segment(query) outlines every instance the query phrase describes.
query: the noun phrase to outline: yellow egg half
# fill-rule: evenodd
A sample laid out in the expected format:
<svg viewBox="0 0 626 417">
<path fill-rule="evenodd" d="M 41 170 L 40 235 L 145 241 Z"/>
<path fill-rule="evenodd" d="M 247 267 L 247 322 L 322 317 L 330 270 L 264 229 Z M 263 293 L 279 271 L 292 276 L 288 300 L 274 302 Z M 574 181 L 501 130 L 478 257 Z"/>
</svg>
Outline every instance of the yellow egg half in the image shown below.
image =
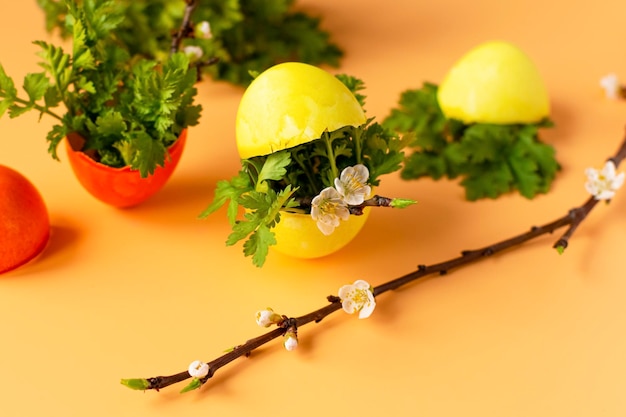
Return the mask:
<svg viewBox="0 0 626 417">
<path fill-rule="evenodd" d="M 316 223 L 309 214 L 282 212 L 280 221 L 273 230 L 278 244 L 270 247 L 275 251 L 298 258 L 316 258 L 325 256 L 335 252 L 347 245 L 359 232 L 364 225 L 369 215 L 369 208 L 366 208 L 361 216 L 351 215 L 348 220 L 341 222 L 331 235 L 324 235 L 318 228 Z"/>
<path fill-rule="evenodd" d="M 537 122 L 549 116 L 550 108 L 547 90 L 536 66 L 524 52 L 511 43 L 500 41 L 492 41 L 480 45 L 466 53 L 451 69 L 438 88 L 438 101 L 442 111 L 446 117 L 460 120 L 467 123 L 518 124 Z"/>
<path fill-rule="evenodd" d="M 358 126 L 366 122 L 366 117 L 361 106 L 349 89 L 331 74 L 317 67 L 308 64 L 293 62 L 288 62 L 273 66 L 262 73 L 248 86 L 241 99 L 236 117 L 236 141 L 240 157 L 245 160 L 255 156 L 266 155 L 276 151 L 296 146 L 320 138 L 324 130 L 333 131 L 345 126 Z"/>
</svg>

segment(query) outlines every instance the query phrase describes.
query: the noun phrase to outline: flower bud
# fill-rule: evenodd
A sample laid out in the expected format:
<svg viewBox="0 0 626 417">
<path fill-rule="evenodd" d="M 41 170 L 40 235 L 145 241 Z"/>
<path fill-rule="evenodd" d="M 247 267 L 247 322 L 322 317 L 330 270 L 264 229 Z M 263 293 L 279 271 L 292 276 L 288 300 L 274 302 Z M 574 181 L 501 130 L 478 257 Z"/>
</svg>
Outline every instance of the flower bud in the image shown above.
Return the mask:
<svg viewBox="0 0 626 417">
<path fill-rule="evenodd" d="M 200 39 L 210 39 L 212 38 L 212 34 L 210 24 L 208 21 L 203 21 L 201 22 L 195 26 L 195 36 Z"/>
<path fill-rule="evenodd" d="M 284 346 L 288 351 L 292 351 L 296 349 L 298 345 L 298 343 L 297 334 L 295 329 L 290 329 L 285 333 L 284 338 Z"/>
<path fill-rule="evenodd" d="M 256 321 L 259 326 L 264 327 L 268 327 L 274 324 L 279 324 L 283 321 L 283 317 L 280 315 L 275 313 L 271 308 L 268 308 L 263 310 L 257 311 L 256 316 Z"/>
<path fill-rule="evenodd" d="M 203 55 L 203 51 L 201 47 L 194 45 L 188 45 L 183 48 L 183 51 L 192 61 L 201 59 Z"/>
<path fill-rule="evenodd" d="M 208 364 L 198 360 L 192 362 L 189 366 L 188 371 L 190 375 L 191 376 L 195 378 L 203 378 L 208 375 L 209 369 L 209 368 Z"/>
</svg>

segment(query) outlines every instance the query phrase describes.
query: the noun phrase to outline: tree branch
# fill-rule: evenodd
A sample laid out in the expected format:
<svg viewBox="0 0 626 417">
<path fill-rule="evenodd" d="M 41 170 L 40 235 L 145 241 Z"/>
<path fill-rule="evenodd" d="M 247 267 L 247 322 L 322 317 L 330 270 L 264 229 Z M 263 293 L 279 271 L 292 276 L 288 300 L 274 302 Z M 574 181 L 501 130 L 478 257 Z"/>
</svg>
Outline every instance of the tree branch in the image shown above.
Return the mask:
<svg viewBox="0 0 626 417">
<path fill-rule="evenodd" d="M 375 296 L 394 290 L 432 274 L 446 275 L 452 269 L 461 267 L 522 244 L 545 234 L 550 234 L 564 226 L 570 226 L 554 245 L 561 252 L 567 247 L 569 239 L 598 202 L 595 198 L 591 197 L 582 205 L 570 210 L 563 216 L 553 221 L 540 226 L 533 226 L 528 231 L 499 242 L 478 249 L 462 251 L 461 256 L 439 263 L 428 266 L 420 264 L 416 270 L 403 276 L 374 287 L 373 292 Z M 275 329 L 255 338 L 249 340 L 223 355 L 209 362 L 209 374 L 200 380 L 203 385 L 218 369 L 238 358 L 244 356 L 249 356 L 252 351 L 265 344 L 285 334 L 289 328 L 293 327 L 297 328 L 312 322 L 318 323 L 326 317 L 341 308 L 341 300 L 336 296 L 332 295 L 327 297 L 329 304 L 308 314 L 295 318 L 286 318 L 280 326 Z M 151 389 L 158 390 L 187 379 L 192 378 L 187 371 L 168 376 L 161 376 L 144 379 L 122 380 L 123 384 L 136 389 Z M 616 153 L 611 159 L 617 167 L 626 156 L 626 136 Z M 362 204 L 367 205 L 380 205 L 377 196 Z"/>
<path fill-rule="evenodd" d="M 394 199 L 378 195 L 375 195 L 370 198 L 366 200 L 362 203 L 358 205 L 349 205 L 348 209 L 351 215 L 362 215 L 364 207 L 391 207 L 391 204 Z M 313 197 L 300 197 L 295 199 L 298 204 L 297 208 L 304 211 L 306 213 L 310 213 Z"/>
<path fill-rule="evenodd" d="M 186 0 L 186 5 L 182 22 L 180 27 L 178 31 L 173 35 L 170 49 L 170 53 L 173 54 L 179 51 L 181 42 L 184 38 L 189 36 L 193 34 L 194 32 L 191 21 L 191 16 L 197 5 L 197 0 Z"/>
</svg>

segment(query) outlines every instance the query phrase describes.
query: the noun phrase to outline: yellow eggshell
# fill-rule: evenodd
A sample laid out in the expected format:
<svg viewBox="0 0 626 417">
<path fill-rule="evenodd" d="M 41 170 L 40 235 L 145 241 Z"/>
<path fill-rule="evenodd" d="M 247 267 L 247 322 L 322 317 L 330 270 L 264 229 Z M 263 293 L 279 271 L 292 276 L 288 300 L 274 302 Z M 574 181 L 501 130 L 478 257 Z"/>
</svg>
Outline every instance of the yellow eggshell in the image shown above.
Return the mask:
<svg viewBox="0 0 626 417">
<path fill-rule="evenodd" d="M 455 64 L 439 86 L 438 99 L 442 111 L 446 117 L 460 120 L 466 123 L 480 123 L 509 124 L 538 122 L 549 115 L 550 108 L 547 90 L 537 68 L 528 56 L 517 47 L 509 43 L 500 41 L 493 41 L 482 44 L 468 52 Z"/>
<path fill-rule="evenodd" d="M 281 212 L 281 220 L 273 230 L 278 244 L 270 247 L 275 251 L 298 258 L 316 258 L 325 256 L 335 252 L 347 245 L 361 230 L 369 215 L 369 211 L 367 207 L 361 216 L 351 215 L 348 220 L 342 221 L 331 235 L 324 235 L 318 228 L 316 223 L 309 214 Z"/>
<path fill-rule="evenodd" d="M 236 117 L 236 138 L 239 154 L 242 159 L 269 154 L 276 151 L 296 146 L 320 138 L 325 130 L 333 131 L 348 125 L 357 126 L 366 122 L 366 117 L 362 108 L 352 93 L 336 77 L 321 69 L 305 63 L 288 62 L 276 65 L 261 73 L 247 88 L 241 100 Z"/>
</svg>

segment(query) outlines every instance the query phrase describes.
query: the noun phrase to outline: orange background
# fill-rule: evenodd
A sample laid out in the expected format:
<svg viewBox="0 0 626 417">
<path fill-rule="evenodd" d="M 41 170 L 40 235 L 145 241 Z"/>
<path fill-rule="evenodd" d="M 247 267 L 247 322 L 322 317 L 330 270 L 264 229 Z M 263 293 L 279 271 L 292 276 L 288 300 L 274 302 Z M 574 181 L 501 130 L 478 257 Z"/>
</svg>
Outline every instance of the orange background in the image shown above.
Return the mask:
<svg viewBox="0 0 626 417">
<path fill-rule="evenodd" d="M 216 180 L 231 177 L 240 168 L 232 132 L 241 88 L 206 80 L 199 87 L 204 111 L 201 125 L 191 129 L 182 162 L 165 188 L 151 200 L 135 209 L 119 210 L 100 203 L 80 188 L 63 153 L 61 164 L 48 157 L 45 136 L 53 121 L 33 115 L 0 121 L 0 163 L 19 170 L 39 188 L 51 213 L 52 237 L 46 252 L 34 262 L 0 278 L 0 415 L 9 417 L 252 416 L 394 415 L 399 416 L 534 416 L 626 416 L 626 282 L 623 265 L 626 197 L 620 192 L 609 206 L 598 205 L 576 233 L 563 257 L 550 248 L 558 236 L 549 236 L 459 270 L 380 296 L 373 316 L 366 321 L 337 312 L 319 324 L 300 328 L 300 349 L 287 353 L 278 340 L 220 370 L 202 390 L 179 396 L 182 383 L 157 393 L 130 391 L 119 384 L 120 378 L 165 375 L 182 371 L 194 359 L 211 360 L 230 347 L 264 332 L 254 324 L 254 311 L 267 306 L 294 317 L 318 308 L 342 285 L 363 278 L 376 285 L 414 270 L 416 265 L 436 263 L 458 255 L 460 250 L 484 246 L 557 218 L 586 199 L 583 169 L 599 165 L 616 150 L 624 131 L 626 104 L 605 99 L 598 85 L 599 78 L 612 70 L 626 79 L 624 5 L 623 1 L 443 1 L 299 0 L 298 5 L 323 17 L 323 25 L 346 52 L 340 71 L 359 76 L 367 82 L 367 112 L 382 121 L 404 89 L 419 87 L 424 80 L 440 82 L 448 68 L 466 51 L 484 40 L 503 39 L 516 43 L 534 59 L 550 90 L 556 127 L 542 134 L 555 147 L 563 167 L 550 193 L 529 201 L 517 195 L 473 203 L 463 201 L 463 189 L 454 182 L 423 180 L 403 183 L 396 174 L 384 178 L 379 193 L 419 199 L 419 204 L 404 211 L 376 210 L 357 239 L 342 251 L 320 260 L 297 260 L 272 252 L 265 267 L 257 270 L 238 248 L 224 246 L 229 228 L 223 210 L 205 221 L 195 218 L 211 200 Z M 57 40 L 43 31 L 43 16 L 33 1 L 3 1 L 0 17 L 0 61 L 15 79 L 38 69 L 33 39 Z"/>
</svg>

